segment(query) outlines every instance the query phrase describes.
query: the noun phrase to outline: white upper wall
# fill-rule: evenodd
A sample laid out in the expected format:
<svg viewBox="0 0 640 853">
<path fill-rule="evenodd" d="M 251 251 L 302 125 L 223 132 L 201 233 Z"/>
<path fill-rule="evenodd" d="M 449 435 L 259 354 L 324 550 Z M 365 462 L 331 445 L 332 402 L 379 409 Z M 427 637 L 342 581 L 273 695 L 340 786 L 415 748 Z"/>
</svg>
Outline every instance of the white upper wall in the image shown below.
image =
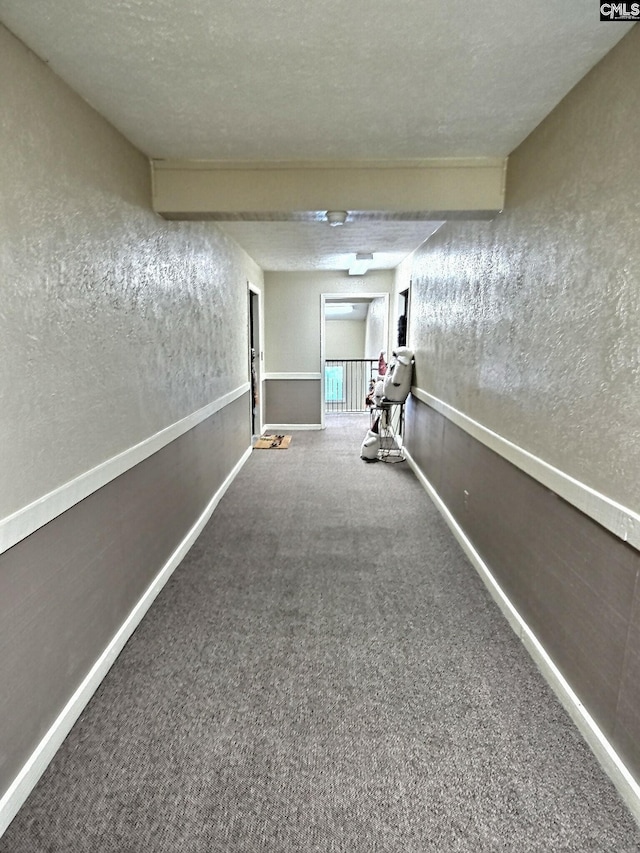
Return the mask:
<svg viewBox="0 0 640 853">
<path fill-rule="evenodd" d="M 365 336 L 366 322 L 362 320 L 325 320 L 325 358 L 330 359 L 364 359 L 365 345 Z"/>
<path fill-rule="evenodd" d="M 321 369 L 321 297 L 322 293 L 359 296 L 392 292 L 394 284 L 393 271 L 373 271 L 362 277 L 351 277 L 342 272 L 265 272 L 265 372 L 297 372 L 318 373 Z"/>
</svg>

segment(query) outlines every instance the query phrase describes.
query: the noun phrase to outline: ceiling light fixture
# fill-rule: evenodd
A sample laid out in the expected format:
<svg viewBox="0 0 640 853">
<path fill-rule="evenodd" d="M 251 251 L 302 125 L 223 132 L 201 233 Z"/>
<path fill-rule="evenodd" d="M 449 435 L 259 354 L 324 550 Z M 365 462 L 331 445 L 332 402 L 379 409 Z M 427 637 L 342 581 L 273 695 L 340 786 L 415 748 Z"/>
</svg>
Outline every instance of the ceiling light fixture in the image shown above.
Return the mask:
<svg viewBox="0 0 640 853">
<path fill-rule="evenodd" d="M 346 211 L 326 211 L 326 218 L 330 226 L 335 227 L 344 225 L 346 221 L 348 214 Z"/>
<path fill-rule="evenodd" d="M 364 275 L 369 269 L 373 260 L 373 253 L 357 253 L 355 261 L 351 265 L 348 271 L 348 275 Z"/>
<path fill-rule="evenodd" d="M 325 304 L 325 317 L 347 316 L 354 312 L 354 305 L 345 303 L 341 304 Z"/>
</svg>

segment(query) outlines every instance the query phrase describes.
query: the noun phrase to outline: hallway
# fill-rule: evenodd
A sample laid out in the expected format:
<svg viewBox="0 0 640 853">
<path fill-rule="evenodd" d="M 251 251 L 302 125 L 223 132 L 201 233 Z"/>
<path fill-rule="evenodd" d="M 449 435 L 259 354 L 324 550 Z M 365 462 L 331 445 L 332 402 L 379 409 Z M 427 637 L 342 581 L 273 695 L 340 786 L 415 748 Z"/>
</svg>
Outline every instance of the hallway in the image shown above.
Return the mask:
<svg viewBox="0 0 640 853">
<path fill-rule="evenodd" d="M 367 416 L 333 415 L 325 431 L 295 432 L 288 451 L 253 452 L 197 541 L 135 633 L 0 844 L 1 853 L 97 853 L 277 851 L 442 851 L 640 851 L 640 831 L 502 616 L 407 465 L 364 464 L 358 456 Z"/>
</svg>

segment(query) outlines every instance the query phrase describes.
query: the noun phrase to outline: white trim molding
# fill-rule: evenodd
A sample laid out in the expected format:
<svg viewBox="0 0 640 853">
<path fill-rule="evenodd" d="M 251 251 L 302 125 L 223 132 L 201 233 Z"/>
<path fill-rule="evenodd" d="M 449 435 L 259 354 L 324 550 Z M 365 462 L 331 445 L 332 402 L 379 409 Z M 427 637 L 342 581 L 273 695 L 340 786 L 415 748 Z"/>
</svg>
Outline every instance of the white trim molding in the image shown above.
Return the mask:
<svg viewBox="0 0 640 853">
<path fill-rule="evenodd" d="M 299 430 L 320 430 L 324 428 L 321 424 L 266 424 L 263 428 L 263 434 L 276 433 L 281 434 L 287 432 Z"/>
<path fill-rule="evenodd" d="M 0 521 L 0 554 L 5 551 L 85 498 L 196 426 L 200 423 L 250 391 L 250 383 L 246 382 L 237 388 L 187 416 L 48 493 Z"/>
<path fill-rule="evenodd" d="M 21 807 L 75 723 L 83 710 L 152 604 L 205 526 L 223 496 L 251 454 L 253 449 L 249 447 L 211 499 L 208 505 L 137 603 L 40 742 L 0 801 L 0 837 L 2 835 Z"/>
<path fill-rule="evenodd" d="M 446 158 L 399 161 L 362 160 L 333 162 L 321 161 L 270 161 L 255 165 L 255 161 L 153 160 L 153 209 L 169 218 L 189 214 L 206 214 L 211 217 L 224 218 L 236 213 L 269 213 L 275 211 L 308 211 L 310 219 L 317 210 L 384 211 L 403 211 L 424 210 L 425 199 L 429 199 L 432 220 L 449 219 L 451 215 L 490 218 L 504 207 L 504 177 L 506 158 Z"/>
<path fill-rule="evenodd" d="M 441 514 L 513 630 L 519 638 L 547 682 L 571 717 L 597 759 L 629 808 L 636 821 L 640 823 L 640 787 L 605 735 L 586 709 L 532 630 L 497 582 L 491 571 L 433 486 L 423 473 L 409 452 L 405 451 L 405 456 L 417 478 Z"/>
<path fill-rule="evenodd" d="M 417 387 L 412 387 L 412 394 L 419 400 L 432 408 L 454 423 L 470 435 L 532 477 L 636 549 L 640 549 L 640 515 L 628 508 L 560 470 L 488 428 L 441 400 Z"/>
<path fill-rule="evenodd" d="M 319 372 L 270 372 L 263 375 L 264 380 L 311 380 L 320 381 L 323 375 Z"/>
</svg>

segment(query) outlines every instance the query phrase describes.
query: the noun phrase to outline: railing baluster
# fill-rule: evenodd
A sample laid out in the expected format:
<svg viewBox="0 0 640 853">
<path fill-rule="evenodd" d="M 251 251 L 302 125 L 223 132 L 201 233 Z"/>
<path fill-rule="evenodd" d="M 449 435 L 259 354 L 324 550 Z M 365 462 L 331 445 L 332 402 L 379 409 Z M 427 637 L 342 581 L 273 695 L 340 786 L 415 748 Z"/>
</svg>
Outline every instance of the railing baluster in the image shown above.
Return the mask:
<svg viewBox="0 0 640 853">
<path fill-rule="evenodd" d="M 367 408 L 365 403 L 369 388 L 370 380 L 377 375 L 378 361 L 373 359 L 326 359 L 325 364 L 325 412 L 365 412 Z"/>
</svg>

